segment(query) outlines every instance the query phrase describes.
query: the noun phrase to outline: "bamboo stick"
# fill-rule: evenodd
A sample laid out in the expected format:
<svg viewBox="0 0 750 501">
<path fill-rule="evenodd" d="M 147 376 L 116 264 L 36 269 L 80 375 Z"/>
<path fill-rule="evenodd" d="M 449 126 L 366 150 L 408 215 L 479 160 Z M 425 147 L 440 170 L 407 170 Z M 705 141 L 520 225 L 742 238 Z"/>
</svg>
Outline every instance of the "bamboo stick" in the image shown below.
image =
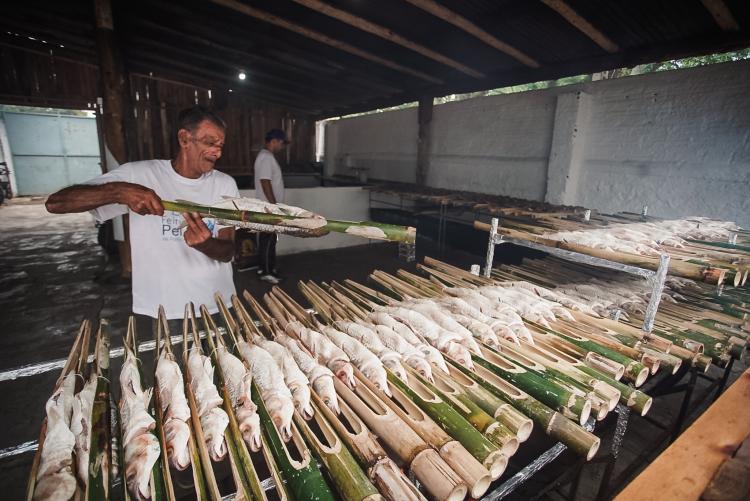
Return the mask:
<svg viewBox="0 0 750 501">
<path fill-rule="evenodd" d="M 589 255 L 600 258 L 649 269 L 656 271 L 659 265 L 659 259 L 647 256 L 637 255 L 620 252 L 597 249 L 577 244 L 547 239 L 527 232 L 515 230 L 503 227 L 499 229 L 500 233 L 519 239 L 541 244 L 549 247 L 558 248 Z M 719 268 L 672 259 L 669 265 L 669 274 L 706 282 L 714 284 L 721 284 L 725 278 L 726 270 Z M 474 228 L 481 231 L 490 231 L 490 225 L 475 220 Z"/>
<path fill-rule="evenodd" d="M 327 219 L 315 219 L 288 215 L 272 214 L 260 212 L 226 209 L 212 207 L 184 202 L 176 202 L 163 200 L 162 204 L 166 210 L 181 212 L 196 212 L 204 216 L 214 217 L 222 221 L 231 224 L 235 222 L 245 222 L 265 224 L 290 228 L 313 229 L 320 229 L 374 239 L 396 241 L 413 244 L 416 239 L 416 229 L 412 227 L 407 227 L 369 221 L 362 222 L 342 221 Z"/>
<path fill-rule="evenodd" d="M 426 490 L 430 497 L 440 501 L 458 501 L 463 499 L 469 490 L 466 483 L 424 439 L 413 427 L 403 420 L 400 413 L 384 400 L 365 384 L 359 384 L 353 391 L 338 380 L 334 380 L 337 392 L 342 398 L 380 439 L 398 459 L 406 464 Z"/>
<path fill-rule="evenodd" d="M 482 366 L 476 366 L 473 372 L 448 359 L 451 368 L 460 371 L 469 378 L 473 379 L 500 398 L 511 404 L 530 418 L 554 439 L 560 441 L 577 453 L 584 456 L 588 460 L 592 459 L 598 450 L 600 443 L 600 439 L 563 416 L 562 414 L 551 409 L 529 395 L 525 393 Z"/>
<path fill-rule="evenodd" d="M 341 498 L 354 501 L 371 501 L 384 500 L 367 476 L 361 469 L 352 455 L 343 444 L 321 412 L 313 413 L 312 421 L 318 426 L 316 431 L 295 411 L 294 420 L 317 458 L 325 468 Z"/>
<path fill-rule="evenodd" d="M 364 422 L 343 400 L 338 401 L 341 412 L 337 417 L 320 398 L 314 391 L 311 397 L 318 413 L 322 413 L 357 459 L 360 465 L 366 469 L 370 479 L 384 497 L 392 501 L 426 501 L 424 497 L 388 455 L 378 443 L 375 437 L 367 428 Z"/>
</svg>

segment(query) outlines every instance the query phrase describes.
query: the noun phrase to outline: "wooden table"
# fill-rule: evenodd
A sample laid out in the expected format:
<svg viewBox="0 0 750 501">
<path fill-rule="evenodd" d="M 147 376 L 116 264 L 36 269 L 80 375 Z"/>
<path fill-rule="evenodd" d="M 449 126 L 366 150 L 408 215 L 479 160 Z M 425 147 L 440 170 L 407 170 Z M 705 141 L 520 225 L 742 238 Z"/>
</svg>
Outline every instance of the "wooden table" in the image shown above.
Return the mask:
<svg viewBox="0 0 750 501">
<path fill-rule="evenodd" d="M 616 497 L 614 501 L 648 500 L 661 501 L 677 500 L 682 501 L 698 500 L 722 463 L 730 457 L 750 434 L 750 368 L 738 378 L 734 384 L 669 447 Z"/>
</svg>

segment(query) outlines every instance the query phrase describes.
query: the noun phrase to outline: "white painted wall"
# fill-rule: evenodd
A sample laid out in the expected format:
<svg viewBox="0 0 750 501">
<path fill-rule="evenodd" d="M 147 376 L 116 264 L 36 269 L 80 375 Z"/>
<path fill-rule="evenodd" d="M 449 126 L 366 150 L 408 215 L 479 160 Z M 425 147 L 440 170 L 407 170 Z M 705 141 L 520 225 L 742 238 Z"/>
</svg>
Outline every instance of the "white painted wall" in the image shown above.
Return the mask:
<svg viewBox="0 0 750 501">
<path fill-rule="evenodd" d="M 545 191 L 547 165 L 555 111 L 555 95 L 536 91 L 520 94 L 494 96 L 444 104 L 434 108 L 430 149 L 430 168 L 427 178 L 428 185 L 443 188 L 498 194 L 536 200 L 543 200 Z"/>
<path fill-rule="evenodd" d="M 627 209 L 638 211 L 643 204 L 648 205 L 650 214 L 673 217 L 696 214 L 735 220 L 750 228 L 750 61 L 717 65 L 682 71 L 667 72 L 606 82 L 606 87 L 595 93 L 583 170 L 584 174 L 578 189 L 578 204 L 604 208 L 610 211 Z"/>
<path fill-rule="evenodd" d="M 326 174 L 354 175 L 349 166 L 364 167 L 369 168 L 368 174 L 369 178 L 386 179 L 402 182 L 415 182 L 417 145 L 417 107 L 402 110 L 362 116 L 354 118 L 327 122 L 325 137 L 326 144 L 325 151 Z"/>
<path fill-rule="evenodd" d="M 291 188 L 285 190 L 285 203 L 304 208 L 331 219 L 335 219 L 361 221 L 369 219 L 369 193 L 358 187 L 315 187 L 313 188 Z M 277 250 L 277 255 L 293 254 L 301 252 L 367 244 L 368 240 L 363 238 L 337 233 L 330 233 L 325 236 L 317 238 L 303 238 L 280 235 Z M 240 190 L 241 196 L 254 197 L 254 190 Z"/>
<path fill-rule="evenodd" d="M 733 220 L 750 228 L 750 60 L 685 70 L 671 71 L 538 91 L 479 98 L 434 107 L 430 165 L 427 182 L 430 186 L 581 205 L 609 212 L 625 210 L 638 211 L 647 204 L 650 214 L 668 217 L 703 215 Z M 414 182 L 416 166 L 417 109 L 409 109 L 334 121 L 327 124 L 326 163 L 330 173 L 348 173 L 342 163 L 348 153 L 356 165 L 370 167 L 370 178 Z"/>
</svg>

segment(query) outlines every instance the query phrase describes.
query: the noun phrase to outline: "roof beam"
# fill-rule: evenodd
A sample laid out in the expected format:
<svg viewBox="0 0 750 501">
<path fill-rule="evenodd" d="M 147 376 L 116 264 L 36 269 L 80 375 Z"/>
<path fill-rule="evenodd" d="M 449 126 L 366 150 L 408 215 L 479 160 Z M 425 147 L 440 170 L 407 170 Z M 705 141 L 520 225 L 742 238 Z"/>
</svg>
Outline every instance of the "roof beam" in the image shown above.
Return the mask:
<svg viewBox="0 0 750 501">
<path fill-rule="evenodd" d="M 306 65 L 302 66 L 285 62 L 276 58 L 260 55 L 260 51 L 254 53 L 228 46 L 202 37 L 192 33 L 187 34 L 157 23 L 140 19 L 136 21 L 138 26 L 150 29 L 168 36 L 177 37 L 200 45 L 209 50 L 232 55 L 236 58 L 235 62 L 244 61 L 245 65 L 257 64 L 280 70 L 285 74 L 296 75 L 292 78 L 308 78 L 311 74 L 311 68 L 315 66 L 315 60 L 305 61 Z M 355 76 L 353 71 L 344 71 L 337 69 L 323 71 L 319 69 L 314 75 L 322 80 L 333 85 L 346 85 L 352 87 L 362 87 L 372 89 L 376 91 L 394 94 L 402 91 L 403 89 L 368 79 Z M 252 70 L 253 66 L 247 68 Z"/>
<path fill-rule="evenodd" d="M 739 26 L 725 2 L 722 0 L 701 0 L 704 6 L 709 12 L 711 14 L 715 21 L 723 31 L 739 31 Z"/>
<path fill-rule="evenodd" d="M 541 65 L 535 60 L 517 49 L 498 39 L 475 24 L 467 19 L 433 0 L 405 0 L 413 5 L 424 10 L 448 23 L 453 25 L 461 29 L 490 46 L 512 57 L 527 66 L 536 68 Z"/>
<path fill-rule="evenodd" d="M 401 46 L 418 53 L 426 57 L 457 70 L 474 78 L 484 78 L 484 74 L 418 43 L 411 41 L 387 28 L 371 22 L 363 18 L 337 8 L 319 0 L 292 0 L 295 2 L 322 14 L 326 15 L 363 31 L 367 32 Z"/>
<path fill-rule="evenodd" d="M 412 69 L 353 46 L 345 42 L 331 38 L 323 34 L 261 10 L 242 3 L 236 0 L 211 0 L 212 2 L 254 18 L 294 32 L 298 34 L 357 56 L 385 66 L 399 72 L 411 75 L 434 84 L 442 84 L 442 80 Z"/>
<path fill-rule="evenodd" d="M 540 0 L 546 5 L 555 11 L 576 28 L 583 33 L 603 49 L 610 53 L 615 53 L 619 51 L 620 47 L 602 32 L 581 16 L 563 0 Z"/>
</svg>

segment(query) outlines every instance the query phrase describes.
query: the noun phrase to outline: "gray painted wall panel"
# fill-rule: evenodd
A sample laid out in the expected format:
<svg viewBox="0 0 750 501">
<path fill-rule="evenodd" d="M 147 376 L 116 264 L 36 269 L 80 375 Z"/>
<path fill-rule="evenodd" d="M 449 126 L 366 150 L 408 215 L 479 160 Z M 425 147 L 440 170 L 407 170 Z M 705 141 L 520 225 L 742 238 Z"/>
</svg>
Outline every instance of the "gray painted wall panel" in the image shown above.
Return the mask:
<svg viewBox="0 0 750 501">
<path fill-rule="evenodd" d="M 76 117 L 29 113 L 5 112 L 3 114 L 13 159 L 18 190 L 18 195 L 47 195 L 63 187 L 85 181 L 101 173 L 98 138 L 95 119 L 87 117 Z"/>
</svg>

